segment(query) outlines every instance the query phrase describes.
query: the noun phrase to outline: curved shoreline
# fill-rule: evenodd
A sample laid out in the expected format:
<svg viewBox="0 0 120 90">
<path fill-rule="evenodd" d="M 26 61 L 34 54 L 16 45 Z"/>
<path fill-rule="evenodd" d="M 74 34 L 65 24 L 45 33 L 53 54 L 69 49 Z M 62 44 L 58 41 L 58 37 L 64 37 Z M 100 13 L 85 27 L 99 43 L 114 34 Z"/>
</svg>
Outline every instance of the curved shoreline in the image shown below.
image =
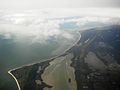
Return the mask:
<svg viewBox="0 0 120 90">
<path fill-rule="evenodd" d="M 33 64 L 44 62 L 48 60 L 52 60 L 57 58 L 64 54 L 65 53 L 75 45 L 78 43 L 81 38 L 81 36 L 80 31 L 77 31 L 78 35 L 79 33 L 79 38 L 77 39 L 73 45 L 72 45 L 67 49 L 63 52 L 61 53 L 63 54 L 60 54 L 49 59 L 45 59 L 44 61 L 38 62 L 33 63 L 21 66 L 10 70 L 8 70 L 8 74 L 10 74 L 16 82 L 18 89 L 18 90 L 22 90 L 21 89 L 18 81 L 14 75 L 14 74 L 11 73 L 12 70 L 15 70 L 23 67 L 26 66 L 35 65 Z"/>
<path fill-rule="evenodd" d="M 8 74 L 10 74 L 16 82 L 18 89 L 19 90 L 21 90 L 19 83 L 15 76 L 11 73 L 11 69 L 10 71 L 9 69 Z"/>
</svg>

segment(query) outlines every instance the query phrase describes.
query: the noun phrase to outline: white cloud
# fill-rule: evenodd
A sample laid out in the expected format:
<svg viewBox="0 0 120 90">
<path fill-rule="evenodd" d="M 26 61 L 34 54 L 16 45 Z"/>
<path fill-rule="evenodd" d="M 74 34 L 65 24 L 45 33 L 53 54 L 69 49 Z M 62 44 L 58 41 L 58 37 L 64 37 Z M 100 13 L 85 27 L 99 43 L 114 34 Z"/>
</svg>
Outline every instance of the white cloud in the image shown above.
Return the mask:
<svg viewBox="0 0 120 90">
<path fill-rule="evenodd" d="M 86 23 L 91 22 L 101 23 L 106 24 L 110 24 L 111 20 L 110 22 L 111 18 L 109 17 L 100 17 L 96 16 L 98 17 L 92 16 L 94 17 L 88 16 L 86 17 L 84 17 L 76 20 L 77 23 L 75 23 L 79 26 L 85 25 Z"/>
<path fill-rule="evenodd" d="M 7 33 L 5 34 L 4 34 L 3 38 L 6 39 L 11 39 L 11 34 Z"/>
<path fill-rule="evenodd" d="M 57 20 L 47 20 L 46 22 L 42 22 L 36 25 L 37 24 L 31 24 L 28 26 L 24 25 L 8 24 L 0 24 L 0 34 L 4 34 L 4 38 L 6 39 L 10 39 L 12 37 L 9 37 L 13 35 L 17 38 L 14 40 L 19 41 L 23 41 L 28 42 L 29 40 L 29 43 L 43 43 L 41 44 L 45 43 L 44 44 L 52 37 L 56 40 L 59 38 L 64 38 L 62 39 L 70 40 L 70 39 L 72 40 L 74 35 L 73 35 L 67 31 L 62 30 L 61 31 L 59 27 L 60 27 L 59 23 L 61 23 Z"/>
<path fill-rule="evenodd" d="M 97 22 L 106 23 L 110 23 L 111 17 L 117 17 L 120 15 L 119 8 L 118 10 L 114 9 L 104 9 L 106 10 L 100 9 L 84 9 L 80 8 L 82 9 L 47 9 L 39 11 L 26 11 L 23 13 L 10 13 L 12 12 L 4 13 L 1 10 L 0 15 L 1 13 L 0 17 L 1 21 L 0 22 L 0 33 L 5 35 L 3 36 L 7 39 L 11 38 L 11 35 L 15 35 L 16 36 L 16 40 L 23 40 L 29 42 L 27 41 L 34 43 L 46 43 L 51 37 L 57 40 L 60 37 L 65 39 L 68 40 L 74 39 L 74 35 L 72 35 L 69 31 L 61 30 L 60 29 L 60 24 L 62 24 L 70 22 L 75 22 L 76 25 L 80 26 L 84 25 L 88 22 Z M 115 13 L 110 13 L 113 11 Z M 78 18 L 73 18 L 76 17 Z M 66 18 L 68 19 L 65 19 Z"/>
</svg>

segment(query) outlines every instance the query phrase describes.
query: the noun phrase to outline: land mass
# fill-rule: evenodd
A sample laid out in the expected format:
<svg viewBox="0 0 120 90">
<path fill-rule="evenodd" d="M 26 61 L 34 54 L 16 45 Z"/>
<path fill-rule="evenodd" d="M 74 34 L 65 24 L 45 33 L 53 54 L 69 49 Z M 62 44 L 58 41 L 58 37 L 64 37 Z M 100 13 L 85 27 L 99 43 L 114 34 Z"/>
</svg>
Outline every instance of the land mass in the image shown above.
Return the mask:
<svg viewBox="0 0 120 90">
<path fill-rule="evenodd" d="M 67 50 L 62 54 L 47 60 L 46 61 L 28 65 L 8 71 L 13 77 L 16 81 L 19 90 L 120 90 L 120 55 L 120 46 L 119 48 L 120 42 L 120 26 L 118 25 L 111 25 L 113 26 L 108 26 L 96 28 L 92 28 L 88 30 L 86 30 L 80 31 L 80 37 L 81 37 L 72 47 Z"/>
</svg>

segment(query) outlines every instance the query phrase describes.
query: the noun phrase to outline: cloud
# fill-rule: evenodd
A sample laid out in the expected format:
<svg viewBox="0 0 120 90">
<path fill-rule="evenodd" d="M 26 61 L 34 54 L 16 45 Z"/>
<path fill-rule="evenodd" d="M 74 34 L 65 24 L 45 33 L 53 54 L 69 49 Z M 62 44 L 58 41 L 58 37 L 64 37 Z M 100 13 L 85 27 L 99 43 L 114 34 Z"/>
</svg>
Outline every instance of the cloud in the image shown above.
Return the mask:
<svg viewBox="0 0 120 90">
<path fill-rule="evenodd" d="M 30 1 L 24 0 L 18 0 L 20 1 L 16 0 L 18 1 L 14 0 L 9 0 L 11 1 L 5 0 L 4 1 L 2 0 L 0 2 L 0 8 L 5 10 L 6 9 L 20 10 L 31 9 L 37 9 L 50 7 L 53 8 L 61 8 L 59 7 L 68 8 L 76 8 L 89 7 L 87 8 L 94 7 L 103 7 L 101 8 L 106 7 L 108 8 L 113 7 L 120 7 L 119 4 L 120 6 L 120 1 L 118 0 L 49 0 L 51 1 L 45 0 L 28 0 Z"/>
<path fill-rule="evenodd" d="M 98 12 L 94 13 L 91 9 L 92 12 L 89 11 L 89 16 L 87 12 L 81 12 L 78 10 L 87 10 L 85 9 L 64 9 L 66 10 L 61 9 L 55 10 L 57 9 L 47 9 L 45 10 L 41 10 L 41 12 L 35 11 L 26 11 L 23 13 L 4 13 L 1 10 L 0 15 L 0 34 L 4 34 L 4 38 L 7 39 L 13 38 L 11 37 L 14 36 L 16 37 L 15 41 L 22 41 L 27 42 L 31 44 L 36 43 L 40 43 L 44 44 L 48 42 L 49 40 L 53 40 L 54 38 L 54 42 L 56 39 L 56 41 L 60 39 L 69 40 L 73 40 L 75 36 L 76 35 L 70 32 L 73 32 L 68 29 L 70 28 L 64 28 L 64 24 L 69 25 L 67 26 L 71 25 L 71 21 L 73 25 L 74 23 L 75 25 L 71 26 L 74 31 L 74 29 L 76 24 L 76 28 L 78 26 L 80 27 L 85 25 L 88 23 L 94 22 L 99 23 L 99 22 L 105 24 L 107 23 L 108 24 L 112 21 L 110 16 L 106 16 L 110 13 L 106 14 L 104 11 L 103 15 L 99 16 L 97 15 L 102 12 L 96 13 Z M 61 30 L 63 29 L 60 27 L 62 27 L 66 30 Z M 110 11 L 108 10 L 108 12 L 112 12 Z M 96 10 L 97 12 L 97 9 L 93 9 Z M 78 30 L 80 29 L 78 28 L 77 28 Z M 88 8 L 87 11 L 89 10 Z M 113 11 L 116 12 L 118 11 Z M 104 17 L 102 16 L 105 15 Z M 63 23 L 63 27 L 62 25 Z"/>
<path fill-rule="evenodd" d="M 3 39 L 11 39 L 11 35 L 9 33 L 5 33 L 7 34 L 4 34 Z"/>
<path fill-rule="evenodd" d="M 58 38 L 59 38 L 67 40 L 73 39 L 74 35 L 73 35 L 70 33 L 68 32 L 70 31 L 60 30 L 60 24 L 59 26 L 60 22 L 58 20 L 52 21 L 53 20 L 48 20 L 45 22 L 41 22 L 38 24 L 33 24 L 33 23 L 28 26 L 27 26 L 23 24 L 24 25 L 19 24 L 21 25 L 17 24 L 0 24 L 0 34 L 4 35 L 5 40 L 6 39 L 8 39 L 13 38 L 10 36 L 15 36 L 15 41 L 24 41 L 32 44 L 35 43 L 39 43 L 44 44 L 48 42 L 48 40 L 51 40 L 51 42 L 53 38 L 55 42 L 55 39 L 57 42 Z"/>
</svg>

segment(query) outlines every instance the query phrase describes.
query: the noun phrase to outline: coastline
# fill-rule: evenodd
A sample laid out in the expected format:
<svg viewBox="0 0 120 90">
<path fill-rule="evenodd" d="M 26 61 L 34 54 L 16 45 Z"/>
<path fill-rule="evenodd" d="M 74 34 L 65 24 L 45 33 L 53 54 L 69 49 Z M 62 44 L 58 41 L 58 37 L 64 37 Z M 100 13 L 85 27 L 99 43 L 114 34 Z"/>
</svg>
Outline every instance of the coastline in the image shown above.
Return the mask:
<svg viewBox="0 0 120 90">
<path fill-rule="evenodd" d="M 10 71 L 9 69 L 8 74 L 10 74 L 16 82 L 18 89 L 19 90 L 21 90 L 19 83 L 15 76 L 11 73 L 11 69 Z"/>
<path fill-rule="evenodd" d="M 37 63 L 41 63 L 46 61 L 50 61 L 50 62 L 57 58 L 61 56 L 74 46 L 79 42 L 81 38 L 81 34 L 80 31 L 77 31 L 77 32 L 79 35 L 78 34 L 79 38 L 75 41 L 76 42 L 67 49 L 63 52 L 61 53 L 63 54 L 60 54 L 49 59 L 45 59 L 44 61 L 38 62 L 33 63 L 24 65 L 10 70 L 8 70 L 8 74 L 11 75 L 16 82 L 18 89 L 19 90 L 21 90 L 20 86 L 18 81 L 14 75 L 14 74 L 11 73 L 11 71 L 21 68 L 27 66 L 33 65 Z"/>
</svg>

